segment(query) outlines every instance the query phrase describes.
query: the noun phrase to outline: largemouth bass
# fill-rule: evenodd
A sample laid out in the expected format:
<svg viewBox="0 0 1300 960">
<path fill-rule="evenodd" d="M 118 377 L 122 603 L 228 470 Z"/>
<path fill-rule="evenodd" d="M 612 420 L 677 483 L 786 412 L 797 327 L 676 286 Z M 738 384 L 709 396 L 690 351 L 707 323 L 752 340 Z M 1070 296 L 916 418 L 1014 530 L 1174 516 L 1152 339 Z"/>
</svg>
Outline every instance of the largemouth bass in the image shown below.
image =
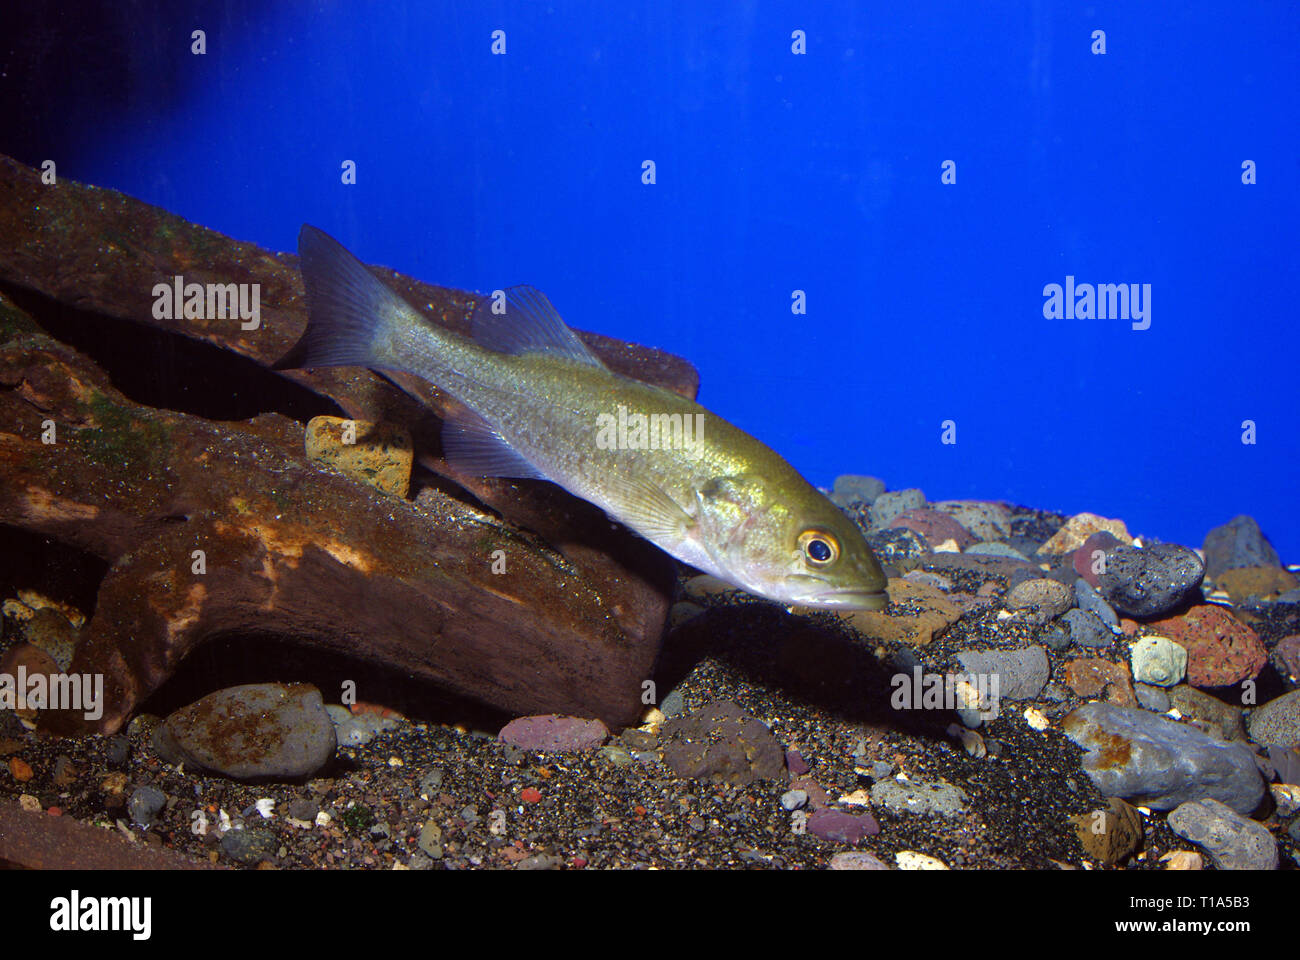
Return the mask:
<svg viewBox="0 0 1300 960">
<path fill-rule="evenodd" d="M 480 301 L 472 319 L 472 340 L 434 324 L 389 289 L 333 238 L 305 224 L 299 238 L 301 269 L 309 304 L 309 324 L 302 338 L 277 367 L 358 366 L 416 374 L 452 396 L 467 408 L 463 416 L 444 423 L 443 444 L 446 461 L 468 475 L 544 479 L 594 504 L 677 559 L 764 598 L 809 608 L 879 610 L 887 604 L 884 573 L 860 531 L 840 510 L 767 446 L 691 401 L 669 391 L 611 372 L 578 338 L 539 291 L 527 286 L 511 287 L 502 299 Z"/>
</svg>

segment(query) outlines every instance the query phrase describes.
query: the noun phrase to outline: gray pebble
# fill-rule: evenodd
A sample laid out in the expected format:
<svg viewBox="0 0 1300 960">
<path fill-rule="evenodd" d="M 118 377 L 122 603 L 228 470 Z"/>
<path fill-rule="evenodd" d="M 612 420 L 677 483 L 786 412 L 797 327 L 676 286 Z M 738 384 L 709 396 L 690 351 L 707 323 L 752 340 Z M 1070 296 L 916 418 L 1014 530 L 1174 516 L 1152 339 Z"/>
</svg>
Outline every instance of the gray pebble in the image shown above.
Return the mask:
<svg viewBox="0 0 1300 960">
<path fill-rule="evenodd" d="M 1029 562 L 1029 557 L 1005 543 L 996 541 L 990 542 L 980 542 L 972 545 L 963 552 L 968 554 L 1009 558 Z"/>
<path fill-rule="evenodd" d="M 398 720 L 372 713 L 353 714 L 347 707 L 332 704 L 325 707 L 326 711 L 335 727 L 337 742 L 343 746 L 361 746 L 367 744 L 380 733 L 396 728 L 399 724 Z"/>
<path fill-rule="evenodd" d="M 1076 604 L 1079 608 L 1093 613 L 1104 623 L 1109 626 L 1118 626 L 1119 618 L 1115 611 L 1092 586 L 1088 581 L 1081 577 L 1074 583 L 1075 598 Z"/>
<path fill-rule="evenodd" d="M 1245 567 L 1280 566 L 1280 561 L 1277 553 L 1261 531 L 1256 521 L 1248 515 L 1239 515 L 1228 523 L 1212 529 L 1207 535 L 1203 544 L 1203 549 L 1206 556 L 1206 572 L 1209 577 L 1216 578 L 1225 570 Z"/>
<path fill-rule="evenodd" d="M 1143 708 L 1159 713 L 1165 713 L 1170 709 L 1170 702 L 1168 693 L 1160 687 L 1138 682 L 1133 684 L 1136 699 Z"/>
<path fill-rule="evenodd" d="M 957 659 L 965 672 L 997 677 L 997 695 L 1001 698 L 1010 700 L 1033 699 L 1039 696 L 1050 676 L 1049 662 L 1044 647 L 1035 645 L 1013 650 L 968 650 L 957 654 Z"/>
<path fill-rule="evenodd" d="M 873 529 L 882 529 L 907 510 L 923 507 L 926 502 L 923 492 L 919 489 L 912 488 L 903 490 L 886 492 L 876 497 L 869 510 L 870 522 Z"/>
<path fill-rule="evenodd" d="M 128 801 L 128 812 L 132 823 L 145 827 L 151 826 L 167 801 L 167 795 L 153 786 L 144 786 L 136 789 L 131 795 Z"/>
<path fill-rule="evenodd" d="M 1099 578 L 1100 592 L 1119 612 L 1136 617 L 1154 617 L 1168 612 L 1191 596 L 1204 578 L 1204 566 L 1195 551 L 1177 544 L 1154 544 L 1143 548 L 1119 546 L 1107 551 L 1105 569 Z"/>
<path fill-rule="evenodd" d="M 300 779 L 315 773 L 332 757 L 337 745 L 334 725 L 325 709 L 319 690 L 308 684 L 247 684 L 219 690 L 172 714 L 154 730 L 153 745 L 161 757 L 168 762 L 217 773 L 236 779 Z"/>
<path fill-rule="evenodd" d="M 1261 705 L 1251 712 L 1247 722 L 1251 740 L 1259 744 L 1291 748 L 1300 743 L 1300 690 L 1294 690 Z"/>
<path fill-rule="evenodd" d="M 233 829 L 226 832 L 221 838 L 220 845 L 222 852 L 229 857 L 243 863 L 254 863 L 271 859 L 276 855 L 279 844 L 275 836 L 266 831 L 255 829 Z"/>
<path fill-rule="evenodd" d="M 885 491 L 887 485 L 881 480 L 873 476 L 841 475 L 835 479 L 830 498 L 837 506 L 870 505 Z"/>
<path fill-rule="evenodd" d="M 793 811 L 801 808 L 808 802 L 808 795 L 805 790 L 798 789 L 785 792 L 781 797 L 780 802 L 783 808 L 788 811 Z"/>
<path fill-rule="evenodd" d="M 1062 619 L 1069 630 L 1072 641 L 1082 647 L 1096 648 L 1109 647 L 1114 643 L 1115 635 L 1106 624 L 1093 613 L 1079 609 L 1074 609 L 1067 612 Z"/>
<path fill-rule="evenodd" d="M 1204 799 L 1182 804 L 1169 814 L 1168 825 L 1174 832 L 1196 844 L 1209 854 L 1219 869 L 1236 870 L 1270 870 L 1278 868 L 1278 854 L 1276 841 L 1263 825 L 1246 818 L 1214 799 Z"/>
<path fill-rule="evenodd" d="M 869 791 L 872 803 L 878 807 L 882 806 L 896 814 L 936 815 L 946 817 L 956 816 L 964 812 L 967 794 L 957 786 L 941 781 L 900 781 L 896 777 L 876 782 Z"/>
<path fill-rule="evenodd" d="M 1185 802 L 1209 798 L 1222 801 L 1239 812 L 1252 813 L 1266 790 L 1252 751 L 1242 743 L 1220 741 L 1195 728 L 1145 710 L 1092 701 L 1074 710 L 1062 723 L 1068 738 L 1089 750 L 1081 764 L 1102 794 L 1166 811 Z"/>
</svg>

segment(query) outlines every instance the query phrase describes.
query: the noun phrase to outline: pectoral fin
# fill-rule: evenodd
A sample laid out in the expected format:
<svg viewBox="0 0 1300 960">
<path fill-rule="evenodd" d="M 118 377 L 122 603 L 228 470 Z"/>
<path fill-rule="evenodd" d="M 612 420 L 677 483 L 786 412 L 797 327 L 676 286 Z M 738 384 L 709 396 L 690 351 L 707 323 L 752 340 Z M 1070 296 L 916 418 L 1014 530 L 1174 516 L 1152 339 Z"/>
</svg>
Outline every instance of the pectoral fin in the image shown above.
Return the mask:
<svg viewBox="0 0 1300 960">
<path fill-rule="evenodd" d="M 620 477 L 614 484 L 617 494 L 619 519 L 647 538 L 660 542 L 679 543 L 689 538 L 696 525 L 696 520 L 662 488 L 651 481 L 636 477 Z"/>
</svg>

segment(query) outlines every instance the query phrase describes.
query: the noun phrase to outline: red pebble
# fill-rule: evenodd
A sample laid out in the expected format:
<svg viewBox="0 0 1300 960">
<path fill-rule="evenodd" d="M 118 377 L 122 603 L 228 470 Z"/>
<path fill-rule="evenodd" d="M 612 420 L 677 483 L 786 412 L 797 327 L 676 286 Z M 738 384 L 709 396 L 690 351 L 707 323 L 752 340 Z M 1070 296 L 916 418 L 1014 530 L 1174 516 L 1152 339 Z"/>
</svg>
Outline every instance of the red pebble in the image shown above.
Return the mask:
<svg viewBox="0 0 1300 960">
<path fill-rule="evenodd" d="M 520 792 L 520 799 L 527 803 L 537 803 L 541 798 L 541 792 L 537 789 L 533 787 L 525 787 Z"/>
</svg>

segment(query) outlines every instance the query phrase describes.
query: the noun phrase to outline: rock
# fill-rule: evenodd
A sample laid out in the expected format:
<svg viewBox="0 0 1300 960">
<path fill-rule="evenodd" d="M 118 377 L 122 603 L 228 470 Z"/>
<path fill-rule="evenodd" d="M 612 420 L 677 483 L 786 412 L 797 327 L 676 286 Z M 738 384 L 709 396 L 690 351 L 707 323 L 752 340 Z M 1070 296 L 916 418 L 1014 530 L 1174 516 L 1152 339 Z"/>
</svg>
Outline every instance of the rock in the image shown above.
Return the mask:
<svg viewBox="0 0 1300 960">
<path fill-rule="evenodd" d="M 1151 618 L 1166 613 L 1192 597 L 1204 576 L 1203 564 L 1195 552 L 1178 544 L 1154 544 L 1144 548 L 1120 546 L 1106 552 L 1106 567 L 1100 578 L 1100 593 L 1120 612 L 1134 617 Z"/>
<path fill-rule="evenodd" d="M 1146 636 L 1130 642 L 1130 657 L 1133 678 L 1137 681 L 1168 687 L 1179 683 L 1185 676 L 1188 657 L 1185 649 L 1167 638 L 1156 636 Z"/>
<path fill-rule="evenodd" d="M 830 499 L 842 508 L 863 505 L 871 505 L 886 489 L 885 482 L 872 476 L 842 475 L 835 479 Z"/>
<path fill-rule="evenodd" d="M 794 749 L 786 750 L 786 762 L 788 771 L 792 777 L 799 777 L 805 775 L 810 771 L 810 767 L 800 751 Z"/>
<path fill-rule="evenodd" d="M 422 827 L 417 843 L 418 847 L 426 854 L 434 860 L 441 860 L 444 854 L 443 833 L 440 825 L 433 820 L 428 820 Z"/>
<path fill-rule="evenodd" d="M 857 611 L 839 615 L 856 630 L 866 636 L 887 642 L 923 646 L 940 636 L 961 617 L 961 610 L 942 591 L 924 584 L 916 583 L 900 578 L 888 578 L 887 589 L 891 602 L 885 611 Z"/>
<path fill-rule="evenodd" d="M 1160 858 L 1160 862 L 1165 863 L 1167 870 L 1203 870 L 1203 858 L 1199 852 L 1179 850 L 1171 851 Z"/>
<path fill-rule="evenodd" d="M 1108 865 L 1115 865 L 1124 861 L 1139 848 L 1143 835 L 1141 816 L 1135 808 L 1119 799 L 1112 798 L 1107 808 L 1071 817 L 1076 833 L 1087 856 Z"/>
<path fill-rule="evenodd" d="M 153 744 L 159 755 L 169 762 L 218 773 L 236 779 L 296 779 L 312 775 L 331 758 L 337 745 L 334 726 L 325 710 L 318 689 L 308 684 L 286 684 L 269 683 L 237 686 L 217 691 L 171 714 L 153 733 Z"/>
<path fill-rule="evenodd" d="M 1216 799 L 1245 814 L 1254 811 L 1265 791 L 1252 751 L 1242 743 L 1219 741 L 1192 727 L 1140 709 L 1130 709 L 1106 703 L 1089 703 L 1076 709 L 1064 719 L 1063 728 L 1069 738 L 1089 751 L 1081 764 L 1098 789 L 1107 797 L 1118 797 L 1159 810 L 1170 810 L 1190 800 Z"/>
<path fill-rule="evenodd" d="M 1270 870 L 1278 868 L 1278 855 L 1276 842 L 1266 827 L 1244 817 L 1219 801 L 1211 798 L 1182 803 L 1168 815 L 1168 825 L 1174 832 L 1196 844 L 1210 856 L 1219 869 L 1232 870 Z"/>
<path fill-rule="evenodd" d="M 1073 600 L 1072 591 L 1059 581 L 1045 578 L 1026 579 L 1007 592 L 1005 602 L 1010 609 L 1024 612 L 1029 622 L 1039 626 L 1059 616 L 1069 609 Z"/>
<path fill-rule="evenodd" d="M 1040 549 L 1039 554 L 1046 556 L 1053 556 L 1073 552 L 1083 545 L 1093 534 L 1104 531 L 1109 533 L 1125 543 L 1131 543 L 1132 539 L 1123 521 L 1104 518 L 1097 515 L 1084 512 L 1071 517 Z"/>
<path fill-rule="evenodd" d="M 1275 567 L 1280 565 L 1278 555 L 1261 531 L 1256 521 L 1248 515 L 1239 515 L 1228 523 L 1212 529 L 1205 538 L 1203 548 L 1207 576 L 1215 580 L 1226 570 L 1249 567 Z"/>
<path fill-rule="evenodd" d="M 952 588 L 952 584 L 950 579 L 939 574 L 920 570 L 911 570 L 904 575 L 903 579 L 913 583 L 918 583 L 935 588 L 948 595 Z"/>
<path fill-rule="evenodd" d="M 908 510 L 925 506 L 925 497 L 920 489 L 911 488 L 883 493 L 876 497 L 870 508 L 869 514 L 871 527 L 878 530 L 887 528 L 894 519 Z"/>
<path fill-rule="evenodd" d="M 1300 785 L 1300 752 L 1294 749 L 1288 749 L 1270 745 L 1267 749 L 1268 766 L 1273 771 L 1273 775 L 1282 783 Z"/>
<path fill-rule="evenodd" d="M 1160 634 L 1168 637 L 1185 648 L 1188 654 L 1187 676 L 1189 684 L 1199 687 L 1219 687 L 1235 684 L 1257 675 L 1267 663 L 1267 653 L 1255 632 L 1222 608 L 1214 605 L 1199 605 L 1178 616 L 1154 622 L 1149 625 Z"/>
<path fill-rule="evenodd" d="M 1052 625 L 1037 638 L 1048 648 L 1058 652 L 1067 648 L 1071 642 L 1071 632 L 1068 626 L 1062 623 Z"/>
<path fill-rule="evenodd" d="M 1274 645 L 1272 657 L 1278 673 L 1284 681 L 1292 685 L 1300 684 L 1300 635 L 1291 635 L 1281 639 Z"/>
<path fill-rule="evenodd" d="M 880 829 L 876 820 L 868 813 L 852 814 L 830 809 L 817 809 L 807 816 L 806 831 L 823 839 L 855 845 L 868 837 L 878 834 Z"/>
<path fill-rule="evenodd" d="M 379 423 L 328 416 L 316 416 L 308 422 L 305 435 L 305 451 L 308 459 L 331 467 L 390 496 L 405 498 L 409 491 L 413 454 L 411 436 L 405 428 L 390 423 Z"/>
<path fill-rule="evenodd" d="M 950 571 L 955 570 L 968 570 L 986 579 L 990 575 L 994 576 L 1009 577 L 1022 571 L 1033 577 L 1041 576 L 1042 572 L 1036 565 L 998 556 L 979 555 L 968 553 L 942 553 L 924 557 L 923 567 L 928 570 Z"/>
<path fill-rule="evenodd" d="M 1295 690 L 1271 700 L 1255 708 L 1246 720 L 1251 740 L 1262 745 L 1293 749 L 1300 747 L 1300 690 Z"/>
<path fill-rule="evenodd" d="M 1086 579 L 1081 577 L 1074 583 L 1074 590 L 1075 602 L 1079 609 L 1092 613 L 1105 624 L 1109 627 L 1119 626 L 1119 618 L 1115 611 Z"/>
<path fill-rule="evenodd" d="M 226 856 L 243 863 L 253 864 L 273 859 L 279 846 L 279 840 L 268 831 L 257 829 L 231 829 L 222 836 L 220 843 L 221 850 Z"/>
<path fill-rule="evenodd" d="M 498 739 L 522 749 L 549 752 L 583 751 L 598 749 L 610 735 L 603 721 L 554 715 L 544 715 L 517 718 L 509 722 L 498 734 Z"/>
<path fill-rule="evenodd" d="M 1050 677 L 1050 667 L 1044 647 L 1032 645 L 1012 650 L 969 650 L 958 653 L 956 657 L 964 672 L 998 677 L 998 697 L 1009 700 L 1034 699 L 1040 694 Z"/>
<path fill-rule="evenodd" d="M 762 722 L 746 714 L 737 703 L 725 700 L 708 704 L 684 717 L 668 719 L 660 731 L 664 763 L 680 777 L 721 779 L 736 784 L 746 784 L 762 779 L 774 779 L 785 773 L 785 754 L 781 746 Z"/>
<path fill-rule="evenodd" d="M 699 604 L 688 601 L 682 601 L 673 604 L 669 609 L 668 620 L 668 631 L 676 630 L 705 613 L 707 609 Z"/>
<path fill-rule="evenodd" d="M 1004 542 L 977 542 L 965 550 L 966 554 L 981 556 L 1002 557 L 1029 563 L 1029 557 Z"/>
<path fill-rule="evenodd" d="M 1133 688 L 1138 704 L 1145 709 L 1158 713 L 1167 712 L 1170 708 L 1170 700 L 1167 692 L 1160 687 L 1144 683 L 1134 683 Z"/>
<path fill-rule="evenodd" d="M 1170 707 L 1177 710 L 1182 717 L 1203 722 L 1225 740 L 1246 740 L 1246 735 L 1243 710 L 1224 702 L 1211 695 L 1188 685 L 1181 684 L 1170 689 L 1168 693 Z"/>
<path fill-rule="evenodd" d="M 338 705 L 327 705 L 325 709 L 335 727 L 337 743 L 341 746 L 361 746 L 368 743 L 381 733 L 397 728 L 401 724 L 397 718 L 372 712 L 354 713 L 346 707 Z"/>
<path fill-rule="evenodd" d="M 943 781 L 907 781 L 891 778 L 875 783 L 870 790 L 870 799 L 875 806 L 882 806 L 897 815 L 912 814 L 923 816 L 955 817 L 963 813 L 968 797 L 964 790 Z"/>
<path fill-rule="evenodd" d="M 1091 698 L 1104 696 L 1106 702 L 1115 704 L 1121 707 L 1137 707 L 1137 702 L 1131 685 L 1129 671 L 1126 665 L 1099 659 L 1080 658 L 1067 663 L 1064 670 L 1064 683 L 1082 697 Z"/>
<path fill-rule="evenodd" d="M 127 809 L 131 822 L 142 827 L 148 827 L 153 824 L 158 814 L 166 806 L 167 796 L 163 792 L 152 786 L 143 786 L 136 789 L 131 795 L 127 803 Z"/>
<path fill-rule="evenodd" d="M 1275 599 L 1300 585 L 1300 580 L 1291 572 L 1280 567 L 1242 567 L 1223 571 L 1214 580 L 1215 586 L 1227 592 L 1234 601 L 1241 601 L 1252 598 Z"/>
<path fill-rule="evenodd" d="M 1115 639 L 1113 632 L 1093 613 L 1078 608 L 1067 611 L 1062 619 L 1069 631 L 1071 640 L 1080 646 L 1098 648 L 1111 646 Z"/>
<path fill-rule="evenodd" d="M 699 574 L 687 580 L 683 587 L 683 594 L 695 600 L 705 600 L 711 597 L 720 597 L 744 593 L 742 589 L 733 584 L 711 574 Z"/>
<path fill-rule="evenodd" d="M 23 634 L 28 642 L 46 652 L 56 664 L 60 672 L 68 672 L 79 638 L 79 632 L 56 607 L 43 607 L 34 611 L 23 627 Z"/>
<path fill-rule="evenodd" d="M 868 531 L 866 535 L 867 541 L 881 563 L 893 565 L 902 568 L 911 565 L 923 557 L 927 558 L 931 553 L 931 548 L 925 538 L 913 530 L 905 528 Z"/>
<path fill-rule="evenodd" d="M 781 806 L 787 811 L 793 811 L 799 809 L 807 804 L 808 800 L 808 795 L 806 791 L 795 789 L 784 792 L 780 799 Z"/>
<path fill-rule="evenodd" d="M 980 541 L 989 542 L 1004 540 L 1012 535 L 1010 513 L 1003 503 L 963 500 L 937 502 L 931 505 L 935 510 L 950 516 L 967 531 Z"/>
<path fill-rule="evenodd" d="M 897 868 L 901 870 L 945 870 L 949 869 L 941 860 L 915 851 L 906 850 L 898 852 L 895 857 Z"/>
<path fill-rule="evenodd" d="M 1269 789 L 1279 816 L 1288 817 L 1300 811 L 1300 785 L 1285 783 L 1270 784 Z"/>
<path fill-rule="evenodd" d="M 936 510 L 922 507 L 907 510 L 888 522 L 887 529 L 910 529 L 922 535 L 929 544 L 936 545 L 952 539 L 960 550 L 976 542 L 976 538 L 949 515 Z"/>
<path fill-rule="evenodd" d="M 1101 573 L 1105 567 L 1105 553 L 1116 547 L 1129 544 L 1128 540 L 1122 541 L 1109 532 L 1102 530 L 1091 535 L 1072 554 L 1071 565 L 1075 572 L 1095 589 L 1099 586 Z"/>
<path fill-rule="evenodd" d="M 828 863 L 831 870 L 888 870 L 889 867 L 872 854 L 865 851 L 846 851 L 834 855 Z"/>
</svg>

